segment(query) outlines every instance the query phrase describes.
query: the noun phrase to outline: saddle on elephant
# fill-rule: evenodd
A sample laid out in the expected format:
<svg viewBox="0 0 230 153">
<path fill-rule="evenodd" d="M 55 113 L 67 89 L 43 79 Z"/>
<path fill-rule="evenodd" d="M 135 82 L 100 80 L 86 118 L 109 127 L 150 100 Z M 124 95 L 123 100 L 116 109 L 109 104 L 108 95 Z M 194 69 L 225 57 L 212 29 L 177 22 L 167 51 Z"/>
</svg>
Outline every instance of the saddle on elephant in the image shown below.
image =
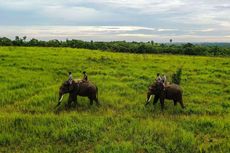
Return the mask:
<svg viewBox="0 0 230 153">
<path fill-rule="evenodd" d="M 156 82 L 158 81 L 155 82 L 149 86 L 149 90 L 155 90 L 157 86 L 158 89 L 159 87 L 159 90 L 163 89 L 163 91 L 168 84 L 164 84 L 163 82 Z"/>
<path fill-rule="evenodd" d="M 91 82 L 87 80 L 86 82 L 86 80 L 76 79 L 75 78 L 74 82 L 77 86 L 78 87 L 83 86 L 81 85 L 86 86 L 90 86 L 93 84 Z"/>
</svg>

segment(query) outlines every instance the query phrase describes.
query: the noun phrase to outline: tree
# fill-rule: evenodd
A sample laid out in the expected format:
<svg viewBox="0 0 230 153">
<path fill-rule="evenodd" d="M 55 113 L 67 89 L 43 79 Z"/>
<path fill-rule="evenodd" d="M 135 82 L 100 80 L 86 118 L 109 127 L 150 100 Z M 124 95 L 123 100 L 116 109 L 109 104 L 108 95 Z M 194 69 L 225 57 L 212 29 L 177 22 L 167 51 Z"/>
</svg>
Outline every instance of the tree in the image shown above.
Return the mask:
<svg viewBox="0 0 230 153">
<path fill-rule="evenodd" d="M 16 46 L 23 46 L 23 42 L 22 38 L 21 40 L 19 36 L 15 36 L 15 40 L 13 41 L 13 45 Z"/>
<path fill-rule="evenodd" d="M 47 42 L 47 46 L 50 47 L 59 47 L 60 45 L 60 44 L 59 40 L 55 39 L 54 40 L 50 40 Z"/>
<path fill-rule="evenodd" d="M 176 72 L 176 74 L 175 72 L 172 76 L 172 82 L 176 84 L 180 85 L 182 72 L 182 68 L 178 68 Z"/>
<path fill-rule="evenodd" d="M 15 41 L 19 41 L 20 39 L 20 37 L 19 36 L 15 36 Z"/>
<path fill-rule="evenodd" d="M 152 45 L 154 45 L 154 41 L 152 39 L 151 44 Z"/>
<path fill-rule="evenodd" d="M 23 41 L 26 41 L 26 38 L 28 37 L 24 36 L 23 39 Z"/>
<path fill-rule="evenodd" d="M 112 51 L 116 52 L 120 52 L 143 53 L 160 53 L 175 54 L 198 55 L 202 55 L 225 56 L 230 56 L 230 47 L 223 47 L 215 45 L 215 44 L 211 46 L 205 45 L 195 45 L 191 43 L 182 44 L 155 43 L 154 41 L 142 42 L 134 42 L 136 41 L 130 42 L 123 41 L 101 42 L 88 41 L 76 40 L 74 39 L 70 40 L 66 39 L 65 41 L 60 41 L 56 39 L 47 41 L 38 40 L 34 38 L 28 41 L 26 36 L 22 37 L 16 36 L 14 40 L 9 39 L 5 37 L 0 38 L 0 45 L 3 46 L 30 46 L 53 47 L 67 47 L 78 48 L 95 49 Z M 172 43 L 172 39 L 170 39 L 170 42 Z"/>
<path fill-rule="evenodd" d="M 39 41 L 37 39 L 33 38 L 28 42 L 29 47 L 30 46 L 38 46 L 39 45 Z"/>
<path fill-rule="evenodd" d="M 1 38 L 0 39 L 0 46 L 12 46 L 14 44 L 12 42 L 9 38 L 3 37 Z"/>
<path fill-rule="evenodd" d="M 219 51 L 220 53 L 220 50 L 218 46 L 216 46 L 212 48 L 213 57 L 214 56 L 216 56 Z"/>
</svg>

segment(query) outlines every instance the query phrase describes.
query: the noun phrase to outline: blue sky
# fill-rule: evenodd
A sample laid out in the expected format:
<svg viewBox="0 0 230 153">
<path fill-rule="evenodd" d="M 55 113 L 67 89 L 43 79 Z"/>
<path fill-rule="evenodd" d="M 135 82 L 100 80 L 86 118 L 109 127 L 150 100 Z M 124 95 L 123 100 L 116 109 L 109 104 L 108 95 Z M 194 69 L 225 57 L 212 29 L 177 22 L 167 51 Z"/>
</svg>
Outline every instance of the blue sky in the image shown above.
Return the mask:
<svg viewBox="0 0 230 153">
<path fill-rule="evenodd" d="M 188 0 L 93 0 L 19 0 L 0 0 L 0 37 L 6 36 L 12 38 L 16 35 L 22 36 L 26 35 L 29 39 L 34 38 L 46 40 L 51 39 L 76 39 L 102 41 L 120 40 L 135 41 L 146 41 L 153 40 L 157 42 L 168 42 L 171 38 L 177 42 L 230 42 L 230 0 L 198 0 L 194 1 Z"/>
</svg>

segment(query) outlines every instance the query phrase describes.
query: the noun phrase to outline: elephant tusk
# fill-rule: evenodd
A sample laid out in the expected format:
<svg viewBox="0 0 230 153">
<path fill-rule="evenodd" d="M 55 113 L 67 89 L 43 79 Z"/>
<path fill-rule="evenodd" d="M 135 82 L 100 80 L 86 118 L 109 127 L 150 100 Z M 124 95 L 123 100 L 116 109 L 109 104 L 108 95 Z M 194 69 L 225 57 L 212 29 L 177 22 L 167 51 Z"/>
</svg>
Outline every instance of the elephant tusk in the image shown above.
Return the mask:
<svg viewBox="0 0 230 153">
<path fill-rule="evenodd" d="M 152 95 L 151 95 L 148 100 L 148 102 L 150 102 L 152 98 Z"/>
<path fill-rule="evenodd" d="M 60 102 L 61 102 L 63 98 L 63 94 L 59 101 Z"/>
</svg>

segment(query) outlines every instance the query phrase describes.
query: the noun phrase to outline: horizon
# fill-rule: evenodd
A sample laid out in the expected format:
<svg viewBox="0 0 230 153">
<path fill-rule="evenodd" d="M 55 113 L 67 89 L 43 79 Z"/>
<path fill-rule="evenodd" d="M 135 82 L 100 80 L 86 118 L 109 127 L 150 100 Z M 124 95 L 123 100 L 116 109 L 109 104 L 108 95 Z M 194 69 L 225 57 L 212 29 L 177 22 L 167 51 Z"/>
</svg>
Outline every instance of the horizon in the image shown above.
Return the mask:
<svg viewBox="0 0 230 153">
<path fill-rule="evenodd" d="M 0 0 L 0 18 L 3 18 L 0 22 L 0 37 L 7 37 L 12 39 L 16 36 L 25 36 L 29 39 L 33 38 L 41 40 L 49 40 L 56 39 L 60 40 L 73 39 L 77 39 L 87 41 L 93 40 L 94 41 L 139 41 L 146 42 L 152 40 L 159 43 L 167 43 L 171 39 L 176 43 L 184 43 L 188 42 L 195 43 L 230 43 L 230 12 L 230 2 L 226 0 L 202 0 L 198 2 L 191 2 L 187 0 L 157 0 L 153 1 L 143 0 L 132 0 L 134 1 L 124 0 L 117 1 L 111 0 L 101 0 L 97 1 L 87 0 L 70 0 L 66 1 L 62 0 L 57 1 L 49 0 L 43 2 L 36 0 L 32 2 L 28 0 L 20 1 L 13 0 L 7 1 Z"/>
</svg>

